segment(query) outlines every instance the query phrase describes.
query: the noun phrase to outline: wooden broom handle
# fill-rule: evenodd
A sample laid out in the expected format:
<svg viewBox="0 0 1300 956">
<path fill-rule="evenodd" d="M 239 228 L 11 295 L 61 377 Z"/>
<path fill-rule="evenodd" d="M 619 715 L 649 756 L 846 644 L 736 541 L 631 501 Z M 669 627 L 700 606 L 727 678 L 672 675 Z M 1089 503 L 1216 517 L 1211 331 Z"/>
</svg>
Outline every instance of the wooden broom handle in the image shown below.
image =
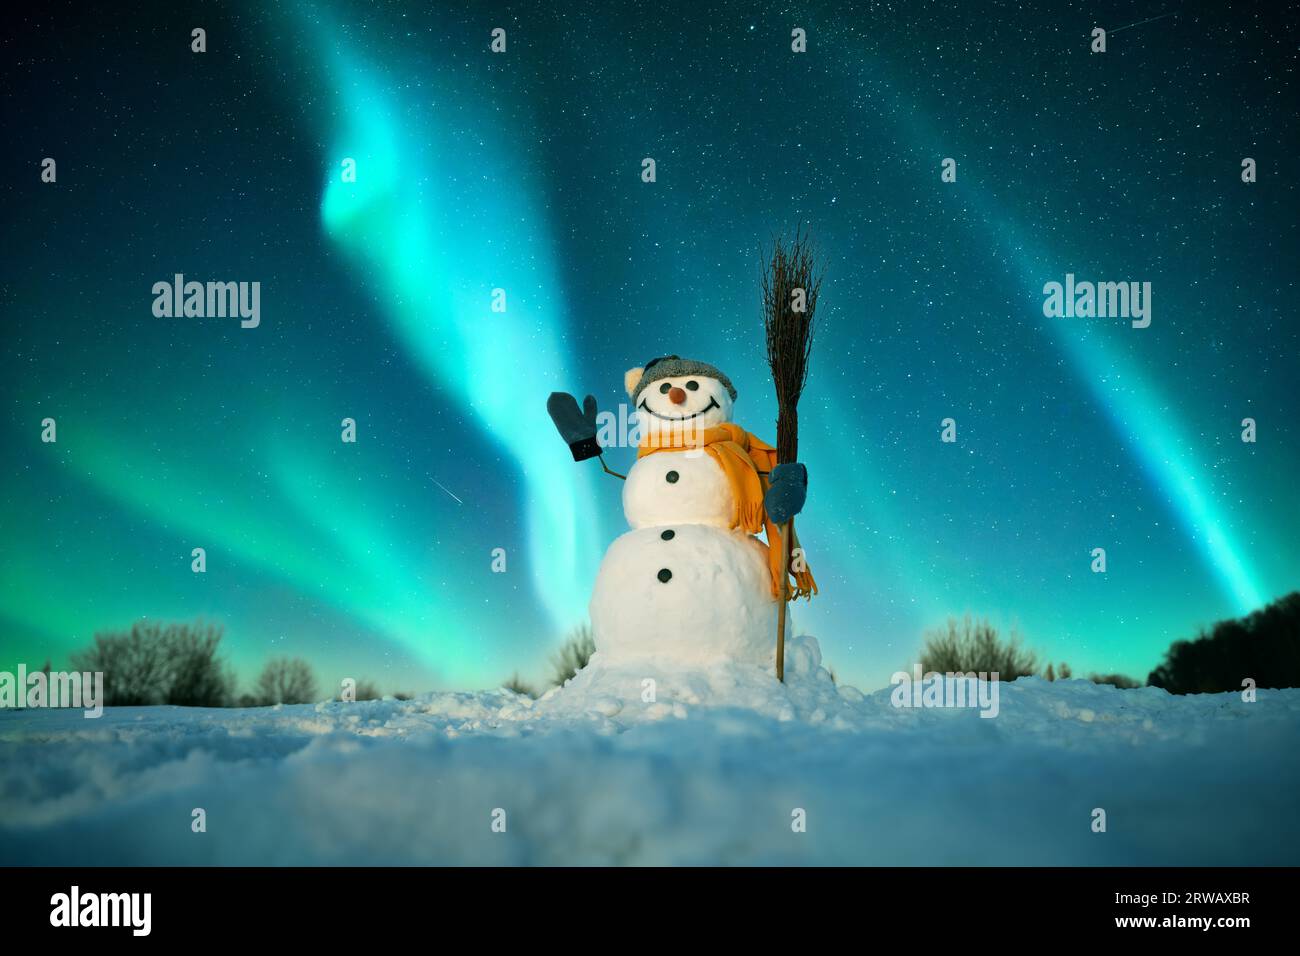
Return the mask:
<svg viewBox="0 0 1300 956">
<path fill-rule="evenodd" d="M 791 518 L 780 527 L 782 555 L 777 628 L 776 672 L 778 681 L 784 682 L 784 655 L 785 631 L 789 593 L 788 577 L 793 528 L 793 521 Z"/>
</svg>

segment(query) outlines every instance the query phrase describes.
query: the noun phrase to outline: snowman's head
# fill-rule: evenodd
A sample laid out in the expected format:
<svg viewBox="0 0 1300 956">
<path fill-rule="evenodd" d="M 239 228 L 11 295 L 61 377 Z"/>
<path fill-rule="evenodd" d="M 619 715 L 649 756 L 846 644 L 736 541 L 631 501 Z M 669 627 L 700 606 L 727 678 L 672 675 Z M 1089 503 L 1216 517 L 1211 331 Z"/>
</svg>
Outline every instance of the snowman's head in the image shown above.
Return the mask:
<svg viewBox="0 0 1300 956">
<path fill-rule="evenodd" d="M 631 369 L 625 375 L 625 385 L 637 413 L 642 432 L 659 433 L 675 437 L 730 421 L 737 392 L 727 376 L 711 365 L 674 356 L 653 359 L 644 366 Z"/>
</svg>

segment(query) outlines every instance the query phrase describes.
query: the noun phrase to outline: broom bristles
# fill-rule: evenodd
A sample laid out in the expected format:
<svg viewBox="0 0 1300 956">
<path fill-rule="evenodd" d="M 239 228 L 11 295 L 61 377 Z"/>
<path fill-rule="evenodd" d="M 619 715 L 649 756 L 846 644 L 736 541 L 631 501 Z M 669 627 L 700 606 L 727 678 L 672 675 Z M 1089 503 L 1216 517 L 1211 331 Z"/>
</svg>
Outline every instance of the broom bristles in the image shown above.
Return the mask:
<svg viewBox="0 0 1300 956">
<path fill-rule="evenodd" d="M 777 438 L 777 460 L 782 463 L 797 461 L 797 404 L 807 380 L 814 329 L 814 315 L 823 273 L 816 270 L 810 237 L 800 227 L 788 245 L 778 237 L 773 241 L 770 258 L 762 275 L 762 299 L 767 352 L 778 403 Z M 794 294 L 799 288 L 804 291 L 804 311 L 796 311 Z"/>
</svg>

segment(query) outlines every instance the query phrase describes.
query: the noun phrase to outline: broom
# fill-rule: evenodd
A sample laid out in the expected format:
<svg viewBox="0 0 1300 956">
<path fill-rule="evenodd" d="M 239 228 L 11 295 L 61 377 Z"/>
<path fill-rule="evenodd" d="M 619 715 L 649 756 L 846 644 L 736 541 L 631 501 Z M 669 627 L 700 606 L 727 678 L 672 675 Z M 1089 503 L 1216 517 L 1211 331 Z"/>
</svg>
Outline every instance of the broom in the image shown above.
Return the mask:
<svg viewBox="0 0 1300 956">
<path fill-rule="evenodd" d="M 771 369 L 778 403 L 777 436 L 777 463 L 797 462 L 798 430 L 797 404 L 807 379 L 814 327 L 813 318 L 823 275 L 814 270 L 813 253 L 809 236 L 799 228 L 788 246 L 778 237 L 773 241 L 770 258 L 762 274 L 762 302 L 768 361 Z M 783 682 L 786 611 L 789 598 L 789 567 L 793 536 L 793 522 L 790 518 L 780 528 L 782 555 L 777 630 L 776 677 Z"/>
</svg>

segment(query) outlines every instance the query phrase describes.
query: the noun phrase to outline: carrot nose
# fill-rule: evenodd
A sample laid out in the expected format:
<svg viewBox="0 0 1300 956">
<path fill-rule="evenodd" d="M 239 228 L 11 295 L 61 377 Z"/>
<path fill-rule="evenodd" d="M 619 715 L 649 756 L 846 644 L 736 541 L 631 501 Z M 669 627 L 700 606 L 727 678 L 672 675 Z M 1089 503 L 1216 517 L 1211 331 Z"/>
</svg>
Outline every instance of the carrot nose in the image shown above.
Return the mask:
<svg viewBox="0 0 1300 956">
<path fill-rule="evenodd" d="M 687 394 L 684 389 L 677 387 L 672 387 L 667 395 L 673 404 L 680 405 L 686 401 Z"/>
</svg>

